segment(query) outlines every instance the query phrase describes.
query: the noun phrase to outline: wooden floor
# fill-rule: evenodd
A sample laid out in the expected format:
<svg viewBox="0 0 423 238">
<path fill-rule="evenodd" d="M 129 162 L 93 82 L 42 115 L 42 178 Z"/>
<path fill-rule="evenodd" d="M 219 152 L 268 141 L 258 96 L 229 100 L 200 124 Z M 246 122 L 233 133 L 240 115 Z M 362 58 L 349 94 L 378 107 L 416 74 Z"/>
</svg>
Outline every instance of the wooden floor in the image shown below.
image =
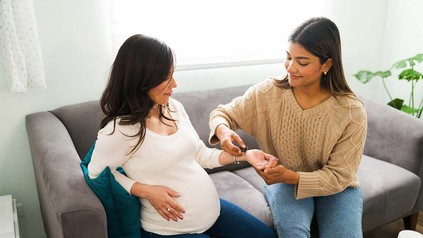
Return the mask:
<svg viewBox="0 0 423 238">
<path fill-rule="evenodd" d="M 402 220 L 398 220 L 394 222 L 376 229 L 364 233 L 364 238 L 397 238 L 399 232 L 404 229 L 403 223 Z M 417 226 L 416 231 L 423 233 L 423 212 L 420 212 L 419 214 Z"/>
</svg>

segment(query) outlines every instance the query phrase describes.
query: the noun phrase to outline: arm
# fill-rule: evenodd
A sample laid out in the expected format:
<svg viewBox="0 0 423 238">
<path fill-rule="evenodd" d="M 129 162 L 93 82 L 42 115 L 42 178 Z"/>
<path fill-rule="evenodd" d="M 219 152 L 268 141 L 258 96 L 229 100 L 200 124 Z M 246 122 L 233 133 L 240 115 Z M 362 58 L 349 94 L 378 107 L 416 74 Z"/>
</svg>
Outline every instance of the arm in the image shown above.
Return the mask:
<svg viewBox="0 0 423 238">
<path fill-rule="evenodd" d="M 236 129 L 240 128 L 250 135 L 255 136 L 260 123 L 257 114 L 266 115 L 266 105 L 265 100 L 258 100 L 257 95 L 262 93 L 259 88 L 260 84 L 247 89 L 243 96 L 233 99 L 229 104 L 223 105 L 219 105 L 216 109 L 211 112 L 209 124 L 210 128 L 209 143 L 212 144 L 217 144 L 220 140 L 222 148 L 227 152 L 233 155 L 242 155 L 241 150 L 233 144 L 237 144 L 244 148 L 245 145 L 241 138 L 235 132 Z"/>
<path fill-rule="evenodd" d="M 91 161 L 88 166 L 88 172 L 91 179 L 95 178 L 107 167 L 109 167 L 117 182 L 129 193 L 135 181 L 117 171 L 117 167 L 122 167 L 128 158 L 128 153 L 131 148 L 128 142 L 129 141 L 125 135 L 120 131 L 120 128 L 124 128 L 116 124 L 116 128 L 113 133 L 113 123 L 111 123 L 99 131 L 97 136 L 96 145 L 92 154 Z"/>
<path fill-rule="evenodd" d="M 218 167 L 229 164 L 236 163 L 240 161 L 245 161 L 249 162 L 252 166 L 257 167 L 267 163 L 272 158 L 277 160 L 275 157 L 260 150 L 248 150 L 240 156 L 233 155 L 221 150 L 216 149 L 212 148 L 208 148 L 200 139 L 199 142 L 199 150 L 196 155 L 196 161 L 204 168 L 213 168 Z"/>
</svg>

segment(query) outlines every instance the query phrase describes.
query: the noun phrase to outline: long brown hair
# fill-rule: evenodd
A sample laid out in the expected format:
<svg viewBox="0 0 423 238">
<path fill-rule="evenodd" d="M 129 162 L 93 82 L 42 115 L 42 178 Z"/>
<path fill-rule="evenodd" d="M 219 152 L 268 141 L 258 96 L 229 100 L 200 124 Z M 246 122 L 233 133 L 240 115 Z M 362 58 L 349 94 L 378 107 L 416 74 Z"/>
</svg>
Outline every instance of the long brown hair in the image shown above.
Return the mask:
<svg viewBox="0 0 423 238">
<path fill-rule="evenodd" d="M 102 95 L 100 102 L 101 109 L 105 115 L 100 124 L 101 128 L 105 127 L 112 119 L 115 127 L 117 118 L 120 118 L 120 125 L 129 125 L 140 124 L 140 131 L 135 135 L 129 135 L 135 137 L 139 136 L 139 140 L 131 152 L 135 151 L 143 141 L 145 137 L 146 127 L 146 119 L 154 104 L 147 92 L 161 83 L 166 80 L 174 67 L 174 55 L 172 50 L 165 43 L 154 38 L 139 34 L 137 34 L 128 38 L 122 45 L 119 50 L 112 66 L 111 71 L 107 85 Z M 163 114 L 162 105 L 159 105 L 159 119 L 166 118 Z"/>
<path fill-rule="evenodd" d="M 332 59 L 332 66 L 326 75 L 322 74 L 321 86 L 334 96 L 343 95 L 355 95 L 348 85 L 344 73 L 342 61 L 341 46 L 341 41 L 339 31 L 336 25 L 331 20 L 324 17 L 316 17 L 308 20 L 303 23 L 294 30 L 288 39 L 288 42 L 299 44 L 312 54 L 319 58 L 321 64 L 325 63 L 328 59 Z M 284 88 L 290 88 L 287 75 L 285 78 L 279 81 L 279 85 Z"/>
</svg>

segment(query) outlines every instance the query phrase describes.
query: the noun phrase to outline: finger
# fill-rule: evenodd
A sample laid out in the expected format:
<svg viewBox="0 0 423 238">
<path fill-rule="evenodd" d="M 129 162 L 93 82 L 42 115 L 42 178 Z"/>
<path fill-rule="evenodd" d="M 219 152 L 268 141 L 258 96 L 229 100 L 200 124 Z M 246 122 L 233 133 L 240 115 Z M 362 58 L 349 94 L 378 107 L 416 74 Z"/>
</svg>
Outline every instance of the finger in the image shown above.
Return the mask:
<svg viewBox="0 0 423 238">
<path fill-rule="evenodd" d="M 181 194 L 169 188 L 168 188 L 167 192 L 169 195 L 169 196 L 173 197 L 177 197 L 181 196 Z"/>
<path fill-rule="evenodd" d="M 232 153 L 230 154 L 235 155 L 241 155 L 241 151 L 238 147 L 233 144 L 232 143 L 229 149 Z"/>
<path fill-rule="evenodd" d="M 221 143 L 221 146 L 224 151 L 232 155 L 237 155 L 237 152 L 238 148 L 234 145 L 233 144 L 231 140 L 229 139 L 225 140 L 224 139 Z"/>
<path fill-rule="evenodd" d="M 226 143 L 222 145 L 222 148 L 227 152 L 232 155 L 239 155 L 241 154 L 241 150 L 236 146 L 231 142 L 233 141 L 226 141 L 228 142 L 224 142 Z"/>
<path fill-rule="evenodd" d="M 158 212 L 162 217 L 168 221 L 169 221 L 169 219 L 167 215 L 166 215 L 164 211 L 160 210 L 158 210 Z"/>
<path fill-rule="evenodd" d="M 182 218 L 180 218 L 181 214 L 171 207 L 167 207 L 169 208 L 166 208 L 165 213 L 167 213 L 168 217 L 174 221 L 177 222 L 178 218 L 180 219 Z"/>
<path fill-rule="evenodd" d="M 169 208 L 170 208 L 176 211 L 176 215 L 179 217 L 182 217 L 182 214 L 180 213 L 185 213 L 185 210 L 177 203 L 176 203 L 174 199 L 172 199 L 168 202 L 170 202 L 169 207 L 166 209 L 169 210 Z M 181 195 L 181 194 L 169 188 L 167 188 L 168 190 L 168 194 L 172 197 L 180 197 Z"/>
<path fill-rule="evenodd" d="M 246 146 L 242 139 L 241 138 L 238 134 L 234 133 L 232 136 L 233 141 L 235 142 L 243 148 L 246 148 Z"/>
<path fill-rule="evenodd" d="M 265 169 L 265 165 L 263 163 L 259 162 L 260 163 L 256 163 L 252 166 L 256 169 L 261 170 Z"/>
<path fill-rule="evenodd" d="M 277 158 L 276 157 L 270 154 L 266 153 L 263 152 L 265 160 L 269 161 L 270 160 L 273 158 Z"/>
<path fill-rule="evenodd" d="M 274 157 L 272 157 L 269 161 L 268 165 L 265 167 L 270 168 L 276 166 L 278 163 L 278 159 Z"/>
<path fill-rule="evenodd" d="M 178 217 L 182 217 L 182 213 L 185 213 L 185 211 L 178 203 L 174 202 L 173 203 L 172 205 L 171 203 L 171 208 L 175 211 L 177 212 L 178 216 Z"/>
</svg>

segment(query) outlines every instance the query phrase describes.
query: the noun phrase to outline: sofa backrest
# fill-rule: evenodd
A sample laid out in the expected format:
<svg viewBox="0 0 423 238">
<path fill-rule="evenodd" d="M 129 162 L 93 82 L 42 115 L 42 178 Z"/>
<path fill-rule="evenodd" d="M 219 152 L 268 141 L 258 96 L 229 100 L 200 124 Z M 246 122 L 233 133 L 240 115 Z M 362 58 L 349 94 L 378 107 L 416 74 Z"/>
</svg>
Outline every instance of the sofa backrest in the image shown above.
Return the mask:
<svg viewBox="0 0 423 238">
<path fill-rule="evenodd" d="M 423 121 L 406 113 L 364 97 L 360 97 L 365 107 L 367 115 L 368 127 L 367 136 L 365 145 L 364 154 L 392 163 L 396 164 L 416 174 L 421 174 L 420 170 L 423 157 Z"/>
<path fill-rule="evenodd" d="M 83 159 L 94 141 L 96 140 L 100 122 L 103 117 L 98 99 L 97 100 L 77 104 L 64 106 L 51 111 L 64 125 L 67 129 L 71 137 L 80 158 Z M 235 87 L 202 91 L 175 93 L 173 97 L 184 105 L 187 112 L 194 127 L 202 140 L 210 147 L 208 143 L 208 138 L 210 129 L 208 124 L 210 112 L 220 104 L 229 102 L 234 98 L 243 94 L 249 86 Z M 241 131 L 238 132 L 249 148 L 258 148 L 255 139 Z"/>
<path fill-rule="evenodd" d="M 215 89 L 204 91 L 188 92 L 175 94 L 174 98 L 180 102 L 181 102 L 188 114 L 193 125 L 200 137 L 205 143 L 207 145 L 211 147 L 208 143 L 208 139 L 210 131 L 209 124 L 209 118 L 211 111 L 215 109 L 219 104 L 224 104 L 228 103 L 233 99 L 238 96 L 242 96 L 249 86 L 239 86 L 237 87 L 232 87 L 219 89 Z M 241 130 L 237 131 L 246 144 L 250 148 L 258 148 L 258 146 L 255 139 L 247 134 Z"/>
<path fill-rule="evenodd" d="M 368 118 L 368 130 L 364 154 L 390 162 L 397 164 L 417 174 L 422 171 L 418 171 L 422 160 L 411 159 L 414 157 L 423 158 L 423 122 L 415 118 L 386 105 L 381 104 L 365 97 L 359 97 L 364 103 Z M 54 115 L 60 119 L 67 129 L 71 137 L 80 158 L 84 158 L 90 147 L 95 140 L 99 129 L 99 125 L 103 115 L 100 109 L 99 101 L 91 101 L 78 104 L 61 107 L 51 111 Z M 191 92 L 175 93 L 174 98 L 181 102 L 184 106 L 194 127 L 202 140 L 209 146 L 208 139 L 210 129 L 208 124 L 210 112 L 220 104 L 228 103 L 234 98 L 243 94 L 249 86 L 233 87 Z M 237 131 L 249 148 L 258 148 L 257 144 L 254 138 L 241 131 Z M 390 125 L 390 129 L 386 131 L 386 125 Z M 402 158 L 400 161 L 396 158 Z"/>
</svg>

